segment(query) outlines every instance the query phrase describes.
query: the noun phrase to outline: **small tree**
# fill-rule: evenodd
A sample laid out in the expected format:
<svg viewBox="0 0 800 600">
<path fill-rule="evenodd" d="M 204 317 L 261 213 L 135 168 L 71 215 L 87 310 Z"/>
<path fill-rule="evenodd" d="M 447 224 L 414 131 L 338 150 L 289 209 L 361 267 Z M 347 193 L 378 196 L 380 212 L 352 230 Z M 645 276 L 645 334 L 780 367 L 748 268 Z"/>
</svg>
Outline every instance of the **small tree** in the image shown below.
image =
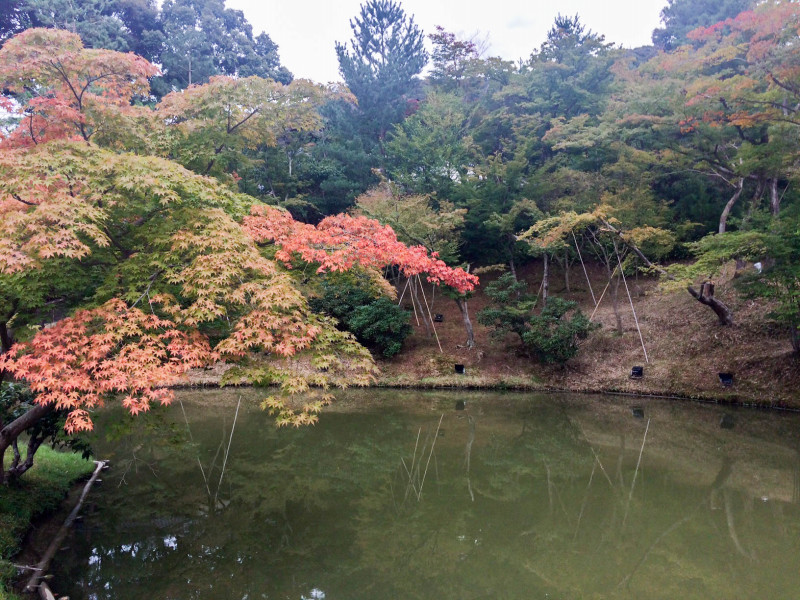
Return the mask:
<svg viewBox="0 0 800 600">
<path fill-rule="evenodd" d="M 528 349 L 533 352 L 543 363 L 564 363 L 577 354 L 580 341 L 586 339 L 590 332 L 601 326 L 591 322 L 581 311 L 576 309 L 578 303 L 553 296 L 539 315 L 531 315 L 528 320 L 529 329 L 523 335 L 523 341 Z M 571 311 L 572 315 L 568 316 Z"/>
<path fill-rule="evenodd" d="M 526 351 L 533 354 L 541 362 L 563 364 L 576 355 L 581 341 L 601 325 L 591 322 L 577 307 L 577 303 L 559 298 L 551 298 L 539 315 L 534 312 L 538 299 L 524 293 L 527 283 L 515 279 L 511 273 L 506 273 L 486 288 L 486 293 L 492 301 L 491 305 L 478 313 L 478 321 L 495 329 L 495 335 L 514 333 L 519 336 Z"/>
</svg>

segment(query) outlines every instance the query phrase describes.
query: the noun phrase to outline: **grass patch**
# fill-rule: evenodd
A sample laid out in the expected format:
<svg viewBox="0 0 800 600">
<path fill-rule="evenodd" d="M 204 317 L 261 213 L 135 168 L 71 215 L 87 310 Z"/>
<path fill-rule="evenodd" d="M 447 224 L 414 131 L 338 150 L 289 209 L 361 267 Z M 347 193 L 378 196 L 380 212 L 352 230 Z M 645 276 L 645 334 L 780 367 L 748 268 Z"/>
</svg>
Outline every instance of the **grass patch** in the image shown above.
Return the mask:
<svg viewBox="0 0 800 600">
<path fill-rule="evenodd" d="M 377 387 L 403 387 L 436 389 L 441 388 L 498 390 L 536 390 L 545 388 L 540 380 L 535 377 L 484 375 L 443 375 L 423 377 L 417 377 L 400 375 L 379 377 Z"/>
<path fill-rule="evenodd" d="M 0 486 L 0 600 L 11 600 L 17 597 L 6 589 L 17 573 L 10 561 L 19 551 L 21 542 L 31 523 L 35 518 L 57 509 L 72 485 L 78 480 L 91 474 L 95 464 L 75 453 L 57 451 L 43 445 L 37 453 L 34 467 L 22 476 L 21 480 L 6 486 Z"/>
</svg>

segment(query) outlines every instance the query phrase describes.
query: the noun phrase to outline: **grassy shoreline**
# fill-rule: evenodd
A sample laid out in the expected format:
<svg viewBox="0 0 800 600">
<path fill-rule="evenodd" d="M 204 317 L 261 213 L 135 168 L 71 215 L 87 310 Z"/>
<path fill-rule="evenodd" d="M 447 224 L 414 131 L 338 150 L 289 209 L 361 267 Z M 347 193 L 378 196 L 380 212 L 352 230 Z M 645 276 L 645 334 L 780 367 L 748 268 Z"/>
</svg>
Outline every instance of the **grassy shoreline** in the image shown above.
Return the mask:
<svg viewBox="0 0 800 600">
<path fill-rule="evenodd" d="M 19 597 L 9 588 L 17 573 L 13 563 L 13 557 L 21 550 L 21 546 L 26 534 L 35 520 L 59 508 L 68 492 L 76 482 L 89 476 L 94 468 L 92 461 L 86 460 L 71 452 L 60 452 L 44 446 L 37 452 L 35 466 L 17 482 L 7 486 L 0 487 L 0 600 L 14 600 Z"/>
<path fill-rule="evenodd" d="M 800 404 L 794 404 L 783 401 L 765 400 L 734 389 L 725 388 L 715 392 L 704 391 L 702 393 L 663 389 L 658 386 L 647 385 L 637 388 L 630 386 L 564 386 L 552 384 L 534 377 L 513 376 L 505 377 L 478 375 L 443 375 L 418 378 L 384 374 L 369 388 L 386 389 L 519 391 L 552 393 L 604 394 L 680 400 L 752 408 L 796 412 L 800 412 Z M 229 387 L 255 387 L 248 383 L 228 384 L 222 387 L 218 380 L 211 378 L 179 384 L 171 387 L 177 390 Z"/>
</svg>

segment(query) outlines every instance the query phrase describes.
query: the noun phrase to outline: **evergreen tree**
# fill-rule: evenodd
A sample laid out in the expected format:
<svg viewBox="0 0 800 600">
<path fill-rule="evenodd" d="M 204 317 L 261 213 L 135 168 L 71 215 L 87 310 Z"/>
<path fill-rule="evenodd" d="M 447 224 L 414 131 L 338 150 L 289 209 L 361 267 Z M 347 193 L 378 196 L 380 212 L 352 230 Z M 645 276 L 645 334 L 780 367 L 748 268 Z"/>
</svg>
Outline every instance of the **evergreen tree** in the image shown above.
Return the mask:
<svg viewBox="0 0 800 600">
<path fill-rule="evenodd" d="M 400 4 L 391 0 L 368 0 L 361 8 L 360 15 L 350 22 L 354 35 L 348 46 L 337 42 L 336 47 L 340 71 L 345 81 L 358 100 L 364 121 L 364 134 L 372 139 L 382 142 L 391 125 L 401 120 L 416 89 L 416 77 L 427 63 L 428 55 L 423 45 L 423 33 L 414 22 L 413 17 L 408 19 Z"/>
<path fill-rule="evenodd" d="M 699 27 L 705 27 L 735 16 L 744 11 L 753 8 L 756 0 L 668 0 L 668 4 L 661 12 L 661 20 L 663 27 L 655 29 L 652 34 L 653 44 L 658 48 L 665 51 L 671 51 L 688 42 L 687 33 Z"/>
<path fill-rule="evenodd" d="M 22 7 L 24 0 L 4 0 L 0 5 L 0 42 L 9 38 L 25 28 L 25 19 Z"/>
<path fill-rule="evenodd" d="M 162 9 L 161 20 L 166 41 L 160 61 L 164 75 L 153 82 L 153 89 L 159 95 L 194 84 L 206 83 L 212 75 L 221 74 L 244 77 L 255 75 L 285 83 L 291 82 L 292 75 L 286 68 L 281 66 L 277 46 L 265 32 L 253 38 L 252 28 L 242 11 L 225 8 L 224 0 L 165 0 Z"/>
</svg>

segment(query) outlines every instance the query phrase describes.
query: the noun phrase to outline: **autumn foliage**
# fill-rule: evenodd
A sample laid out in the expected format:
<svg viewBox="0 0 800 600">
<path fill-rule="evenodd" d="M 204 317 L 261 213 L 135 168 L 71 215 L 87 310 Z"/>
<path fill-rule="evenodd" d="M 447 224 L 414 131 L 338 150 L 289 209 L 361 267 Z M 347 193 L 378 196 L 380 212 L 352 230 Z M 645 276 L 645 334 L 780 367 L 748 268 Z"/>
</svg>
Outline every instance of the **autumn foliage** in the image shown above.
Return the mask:
<svg viewBox="0 0 800 600">
<path fill-rule="evenodd" d="M 14 94 L 33 94 L 24 107 L 22 122 L 5 141 L 6 146 L 28 146 L 56 139 L 80 139 L 87 142 L 112 114 L 136 112 L 137 108 L 130 105 L 134 96 L 148 94 L 150 78 L 158 73 L 158 68 L 139 56 L 100 49 L 86 49 L 77 34 L 51 29 L 29 29 L 7 41 L 0 52 L 0 87 Z"/>
<path fill-rule="evenodd" d="M 69 411 L 65 428 L 69 433 L 92 428 L 88 410 L 101 406 L 107 394 L 123 394 L 122 404 L 133 414 L 146 411 L 152 402 L 167 403 L 172 399 L 172 392 L 167 387 L 188 369 L 206 364 L 214 356 L 206 339 L 198 333 L 179 330 L 174 323 L 136 308 L 129 308 L 120 300 L 112 300 L 95 309 L 78 311 L 71 317 L 62 320 L 37 335 L 29 342 L 16 345 L 11 352 L 0 356 L 0 367 L 27 381 L 40 404 L 50 404 Z"/>
<path fill-rule="evenodd" d="M 430 281 L 468 291 L 478 278 L 448 266 L 422 248 L 402 245 L 391 229 L 364 217 L 332 216 L 315 227 L 294 221 L 288 213 L 237 193 L 227 185 L 225 155 L 274 143 L 286 129 L 314 129 L 322 122 L 316 110 L 326 89 L 301 80 L 286 86 L 266 79 L 213 77 L 209 84 L 167 95 L 157 107 L 133 106 L 134 98 L 148 94 L 148 80 L 158 69 L 133 54 L 83 48 L 78 36 L 64 31 L 32 29 L 8 41 L 0 51 L 0 82 L 18 104 L 4 96 L 4 106 L 15 111 L 20 123 L 0 142 L 0 311 L 21 331 L 35 331 L 31 338 L 6 349 L 0 357 L 0 372 L 28 382 L 38 404 L 66 411 L 68 432 L 90 429 L 90 412 L 115 395 L 133 415 L 172 400 L 168 386 L 188 370 L 220 359 L 237 365 L 236 375 L 251 382 L 277 384 L 280 391 L 264 402 L 280 424 L 308 425 L 331 398 L 328 388 L 371 383 L 375 367 L 370 354 L 332 320 L 314 313 L 285 266 L 296 258 L 318 264 L 320 271 L 395 266 L 408 277 L 426 273 Z M 64 313 L 42 328 L 44 310 L 55 303 Z M 0 431 L 2 452 L 14 439 L 7 426 Z M 305 401 L 298 406 L 286 400 L 301 394 Z M 75 278 L 59 276 L 59 270 L 77 274 Z M 223 182 L 203 175 L 221 174 Z"/>
<path fill-rule="evenodd" d="M 259 205 L 253 207 L 251 214 L 243 220 L 244 229 L 258 242 L 273 241 L 280 249 L 276 255 L 278 259 L 289 263 L 295 254 L 305 261 L 319 264 L 318 272 L 349 270 L 355 265 L 374 268 L 397 267 L 406 278 L 426 273 L 428 281 L 438 284 L 446 284 L 463 293 L 473 290 L 479 281 L 477 277 L 459 268 L 451 268 L 421 246 L 407 246 L 399 241 L 391 227 L 382 225 L 376 220 L 361 216 L 337 215 L 324 219 L 316 227 L 295 221 L 289 214 L 272 207 Z"/>
</svg>

